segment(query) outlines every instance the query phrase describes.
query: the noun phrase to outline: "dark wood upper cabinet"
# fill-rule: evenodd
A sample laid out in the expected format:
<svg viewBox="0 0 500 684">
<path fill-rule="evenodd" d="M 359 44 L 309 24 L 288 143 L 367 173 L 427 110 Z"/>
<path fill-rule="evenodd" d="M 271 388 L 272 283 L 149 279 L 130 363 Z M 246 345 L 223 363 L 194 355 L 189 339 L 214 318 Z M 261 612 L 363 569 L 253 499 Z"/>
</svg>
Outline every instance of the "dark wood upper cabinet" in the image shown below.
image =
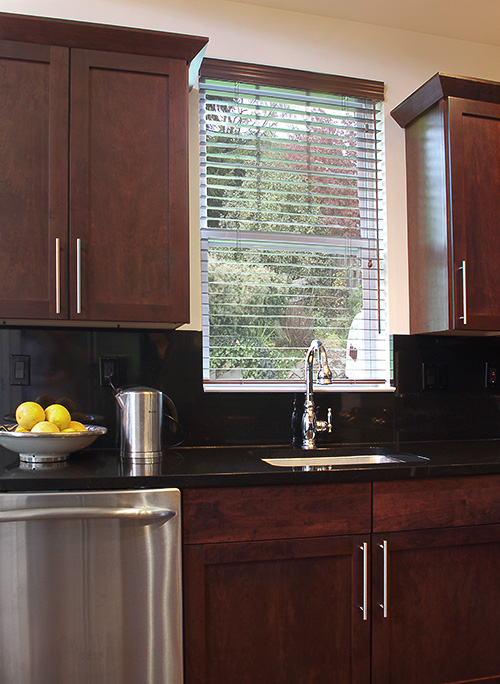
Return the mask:
<svg viewBox="0 0 500 684">
<path fill-rule="evenodd" d="M 187 92 L 185 65 L 178 61 L 160 58 L 74 49 L 71 56 L 70 157 L 70 264 L 80 264 L 70 281 L 70 318 L 81 316 L 90 320 L 131 320 L 187 322 L 189 314 L 188 288 L 187 163 L 187 97 L 176 97 L 177 92 Z"/>
<path fill-rule="evenodd" d="M 73 22 L 0 14 L 0 238 L 0 318 L 21 319 L 102 322 L 160 323 L 171 328 L 189 321 L 188 185 L 188 66 L 195 64 L 207 41 L 203 38 Z"/>
<path fill-rule="evenodd" d="M 63 256 L 67 249 L 68 182 L 67 177 L 68 155 L 68 121 L 69 67 L 68 52 L 66 48 L 0 41 L 0 315 L 6 317 L 50 318 L 56 316 L 56 269 L 62 286 L 67 280 L 67 262 L 56 264 L 56 248 Z M 62 311 L 67 307 L 67 291 L 62 288 L 60 305 Z"/>
<path fill-rule="evenodd" d="M 407 177 L 409 275 L 410 293 L 410 333 L 455 331 L 500 331 L 500 272 L 498 265 L 500 254 L 500 232 L 498 226 L 500 201 L 500 83 L 437 74 L 390 113 L 405 130 Z"/>
</svg>

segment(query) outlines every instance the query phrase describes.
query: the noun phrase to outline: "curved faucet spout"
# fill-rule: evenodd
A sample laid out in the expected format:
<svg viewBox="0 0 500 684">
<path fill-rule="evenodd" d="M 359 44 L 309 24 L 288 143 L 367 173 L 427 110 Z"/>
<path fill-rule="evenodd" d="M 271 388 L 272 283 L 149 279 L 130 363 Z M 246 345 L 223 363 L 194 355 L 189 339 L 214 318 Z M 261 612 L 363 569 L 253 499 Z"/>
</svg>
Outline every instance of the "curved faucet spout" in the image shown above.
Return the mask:
<svg viewBox="0 0 500 684">
<path fill-rule="evenodd" d="M 317 376 L 317 380 L 319 384 L 331 384 L 333 375 L 328 364 L 328 360 L 326 351 L 322 342 L 316 339 L 312 341 L 306 355 L 305 362 L 305 377 L 306 391 L 304 407 L 304 411 L 302 419 L 302 448 L 307 449 L 311 449 L 315 448 L 316 433 L 319 431 L 331 431 L 331 409 L 328 410 L 328 421 L 318 421 L 316 417 L 313 392 L 313 376 L 314 354 L 317 349 L 320 367 Z"/>
<path fill-rule="evenodd" d="M 313 376 L 314 354 L 316 349 L 318 352 L 318 358 L 320 366 L 317 376 L 317 382 L 320 384 L 331 384 L 333 377 L 333 375 L 329 367 L 327 354 L 323 344 L 320 340 L 316 339 L 311 342 L 311 343 L 306 355 L 305 362 L 306 402 L 312 397 L 313 389 Z"/>
</svg>

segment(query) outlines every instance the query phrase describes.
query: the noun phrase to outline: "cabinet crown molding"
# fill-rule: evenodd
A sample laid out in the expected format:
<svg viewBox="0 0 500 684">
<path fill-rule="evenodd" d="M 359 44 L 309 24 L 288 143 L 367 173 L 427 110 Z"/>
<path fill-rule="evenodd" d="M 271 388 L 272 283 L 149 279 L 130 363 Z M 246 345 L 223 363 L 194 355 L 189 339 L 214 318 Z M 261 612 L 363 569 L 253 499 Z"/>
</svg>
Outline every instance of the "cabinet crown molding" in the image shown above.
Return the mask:
<svg viewBox="0 0 500 684">
<path fill-rule="evenodd" d="M 493 81 L 483 80 L 475 78 L 452 75 L 438 72 L 427 81 L 390 112 L 391 116 L 402 128 L 406 128 L 410 123 L 440 100 L 447 97 L 455 97 L 488 102 L 500 103 L 500 83 Z"/>
<path fill-rule="evenodd" d="M 0 13 L 0 39 L 4 40 L 53 45 L 71 48 L 79 48 L 128 53 L 185 60 L 188 65 L 202 52 L 208 42 L 208 38 L 153 30 L 50 18 L 7 13 Z"/>
</svg>

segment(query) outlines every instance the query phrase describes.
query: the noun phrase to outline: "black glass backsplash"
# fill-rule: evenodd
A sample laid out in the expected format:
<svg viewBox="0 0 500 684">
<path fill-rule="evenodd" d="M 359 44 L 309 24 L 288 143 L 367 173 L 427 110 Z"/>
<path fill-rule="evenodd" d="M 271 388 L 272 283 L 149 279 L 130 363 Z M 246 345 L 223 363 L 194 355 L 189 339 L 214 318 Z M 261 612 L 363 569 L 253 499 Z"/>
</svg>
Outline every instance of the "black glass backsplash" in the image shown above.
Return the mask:
<svg viewBox="0 0 500 684">
<path fill-rule="evenodd" d="M 394 371 L 396 388 L 394 420 L 395 436 L 401 441 L 424 440 L 480 439 L 500 438 L 500 384 L 496 375 L 500 370 L 500 337 L 422 336 L 394 336 Z M 487 386 L 487 367 L 489 371 L 489 386 Z"/>
<path fill-rule="evenodd" d="M 202 381 L 201 333 L 194 331 L 170 331 L 117 329 L 13 328 L 4 326 L 0 331 L 1 388 L 0 409 L 4 422 L 11 418 L 18 403 L 48 394 L 55 399 L 70 397 L 84 421 L 106 425 L 110 431 L 99 445 L 117 447 L 117 409 L 112 389 L 100 385 L 100 359 L 112 358 L 119 368 L 119 387 L 139 385 L 157 388 L 166 393 L 176 405 L 180 422 L 185 430 L 185 445 L 283 444 L 291 441 L 291 417 L 294 400 L 303 401 L 303 394 L 269 392 L 247 393 L 203 393 Z M 491 383 L 496 377 L 496 368 L 500 372 L 500 338 L 417 336 L 393 336 L 393 351 L 395 392 L 316 393 L 319 417 L 324 418 L 328 407 L 332 408 L 334 429 L 332 435 L 321 435 L 321 441 L 344 442 L 369 442 L 493 438 L 500 437 L 500 386 L 485 387 L 487 363 Z M 166 429 L 165 443 L 176 441 L 178 437 Z M 16 361 L 20 361 L 25 377 L 21 379 Z"/>
</svg>

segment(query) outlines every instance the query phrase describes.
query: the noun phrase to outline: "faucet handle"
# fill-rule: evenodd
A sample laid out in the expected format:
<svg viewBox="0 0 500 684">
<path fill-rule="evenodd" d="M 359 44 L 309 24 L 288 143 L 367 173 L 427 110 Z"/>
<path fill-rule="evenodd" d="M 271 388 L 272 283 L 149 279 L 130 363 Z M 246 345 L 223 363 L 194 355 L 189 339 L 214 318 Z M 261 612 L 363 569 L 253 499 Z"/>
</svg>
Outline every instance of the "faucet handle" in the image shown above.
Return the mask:
<svg viewBox="0 0 500 684">
<path fill-rule="evenodd" d="M 328 407 L 327 414 L 327 421 L 319 420 L 316 423 L 316 430 L 319 432 L 323 432 L 327 431 L 328 433 L 332 433 L 332 409 Z"/>
<path fill-rule="evenodd" d="M 327 364 L 326 366 L 322 366 L 319 370 L 317 374 L 317 380 L 318 384 L 324 385 L 331 384 L 333 379 L 332 373 Z"/>
</svg>

